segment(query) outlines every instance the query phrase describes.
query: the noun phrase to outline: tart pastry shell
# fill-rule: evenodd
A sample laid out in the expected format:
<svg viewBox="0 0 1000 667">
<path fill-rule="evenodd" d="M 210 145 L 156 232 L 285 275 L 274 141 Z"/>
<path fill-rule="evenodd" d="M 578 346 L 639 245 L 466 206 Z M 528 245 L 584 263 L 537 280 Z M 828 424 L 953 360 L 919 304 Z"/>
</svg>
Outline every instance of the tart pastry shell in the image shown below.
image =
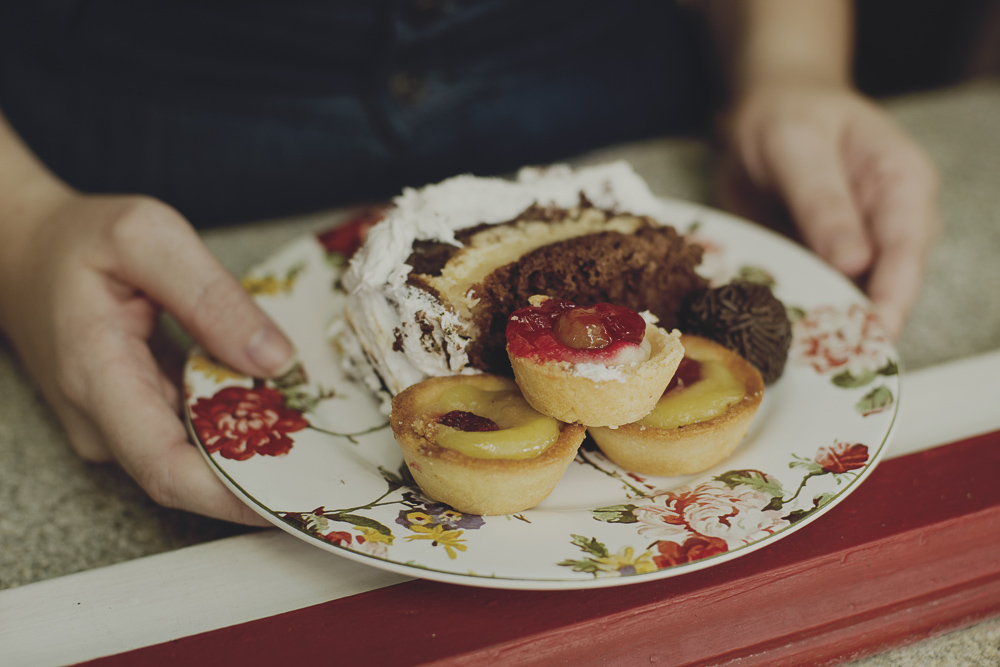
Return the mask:
<svg viewBox="0 0 1000 667">
<path fill-rule="evenodd" d="M 645 335 L 650 343 L 650 358 L 636 365 L 619 367 L 621 379 L 594 380 L 574 372 L 574 364 L 563 361 L 539 361 L 535 358 L 510 355 L 515 378 L 529 404 L 540 412 L 567 423 L 578 423 L 587 426 L 619 426 L 639 420 L 653 409 L 672 378 L 684 354 L 679 331 L 668 332 L 648 323 Z"/>
<path fill-rule="evenodd" d="M 630 423 L 616 428 L 590 428 L 590 434 L 606 456 L 619 466 L 636 473 L 655 476 L 675 476 L 701 472 L 719 463 L 731 455 L 746 435 L 760 405 L 764 391 L 764 384 L 760 374 L 749 362 L 721 345 L 700 337 L 684 335 L 682 341 L 690 356 L 697 360 L 714 360 L 722 363 L 745 389 L 745 396 L 722 414 L 707 420 L 684 425 L 671 429 L 662 429 Z"/>
<path fill-rule="evenodd" d="M 474 457 L 436 444 L 436 435 L 439 425 L 434 416 L 426 412 L 426 407 L 437 401 L 446 389 L 456 384 L 466 384 L 490 391 L 516 388 L 512 380 L 488 374 L 435 377 L 409 387 L 393 399 L 390 423 L 411 474 L 425 495 L 433 500 L 445 503 L 463 513 L 482 515 L 499 515 L 517 513 L 533 507 L 548 497 L 573 460 L 585 434 L 585 427 L 562 423 L 559 438 L 537 457 L 525 459 L 491 459 Z"/>
</svg>

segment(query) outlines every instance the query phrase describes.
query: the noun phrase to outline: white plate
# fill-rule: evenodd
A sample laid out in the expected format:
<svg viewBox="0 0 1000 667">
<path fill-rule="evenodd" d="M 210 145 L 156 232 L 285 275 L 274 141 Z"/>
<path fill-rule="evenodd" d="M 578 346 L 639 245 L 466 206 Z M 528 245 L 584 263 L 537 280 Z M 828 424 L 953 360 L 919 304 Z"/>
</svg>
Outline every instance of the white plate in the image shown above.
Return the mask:
<svg viewBox="0 0 1000 667">
<path fill-rule="evenodd" d="M 707 248 L 701 271 L 717 285 L 737 275 L 772 281 L 775 293 L 795 314 L 793 346 L 783 378 L 769 387 L 752 428 L 734 455 L 712 470 L 682 478 L 641 477 L 618 468 L 594 449 L 583 449 L 551 496 L 536 508 L 518 515 L 491 517 L 468 516 L 428 501 L 401 471 L 402 457 L 375 399 L 344 376 L 325 332 L 341 312 L 343 300 L 335 288 L 343 257 L 330 250 L 351 234 L 343 232 L 298 239 L 250 272 L 243 283 L 291 337 L 299 350 L 305 374 L 275 384 L 237 375 L 195 349 L 188 361 L 185 377 L 189 423 L 193 436 L 220 477 L 256 511 L 284 530 L 323 549 L 397 573 L 460 584 L 517 589 L 572 589 L 625 584 L 678 575 L 721 563 L 774 543 L 819 517 L 854 490 L 885 453 L 898 409 L 897 353 L 876 324 L 870 303 L 853 285 L 802 248 L 762 228 L 722 213 L 666 200 L 660 219 L 690 233 Z"/>
</svg>

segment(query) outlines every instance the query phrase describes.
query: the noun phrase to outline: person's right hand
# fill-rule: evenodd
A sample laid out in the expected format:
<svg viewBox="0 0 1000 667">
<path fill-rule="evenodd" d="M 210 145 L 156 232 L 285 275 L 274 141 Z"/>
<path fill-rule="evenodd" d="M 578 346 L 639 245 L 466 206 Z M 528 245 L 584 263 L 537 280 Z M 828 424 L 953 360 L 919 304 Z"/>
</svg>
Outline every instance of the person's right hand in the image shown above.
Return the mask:
<svg viewBox="0 0 1000 667">
<path fill-rule="evenodd" d="M 180 416 L 180 392 L 160 368 L 148 344 L 163 307 L 214 356 L 245 374 L 273 378 L 291 365 L 295 354 L 290 342 L 212 255 L 187 221 L 171 207 L 151 198 L 135 196 L 92 196 L 69 192 L 43 211 L 6 211 L 6 215 L 36 215 L 36 219 L 3 221 L 22 230 L 14 247 L 6 248 L 0 272 L 0 324 L 64 427 L 73 448 L 88 461 L 116 460 L 158 504 L 237 522 L 260 525 L 266 523 L 236 497 L 216 477 L 189 440 Z"/>
<path fill-rule="evenodd" d="M 769 220 L 768 210 L 778 204 L 790 212 L 802 240 L 839 271 L 852 278 L 861 278 L 889 336 L 898 337 L 918 295 L 927 258 L 939 228 L 937 172 L 925 152 L 878 105 L 846 86 L 795 84 L 761 85 L 749 90 L 733 104 L 725 124 L 719 184 L 720 197 L 724 207 L 761 222 Z"/>
</svg>

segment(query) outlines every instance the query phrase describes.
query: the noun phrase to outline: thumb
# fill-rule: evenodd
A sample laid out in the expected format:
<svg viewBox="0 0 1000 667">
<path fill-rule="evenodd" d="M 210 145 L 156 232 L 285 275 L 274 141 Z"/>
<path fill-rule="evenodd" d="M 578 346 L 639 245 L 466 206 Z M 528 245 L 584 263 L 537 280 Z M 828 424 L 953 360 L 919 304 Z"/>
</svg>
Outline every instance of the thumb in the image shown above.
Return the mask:
<svg viewBox="0 0 1000 667">
<path fill-rule="evenodd" d="M 295 362 L 295 350 L 288 338 L 259 307 L 236 280 L 210 252 L 196 232 L 180 214 L 165 204 L 153 202 L 130 212 L 116 224 L 113 233 L 119 277 L 142 291 L 174 316 L 185 329 L 215 357 L 239 371 L 258 377 L 274 377 L 288 370 Z"/>
</svg>

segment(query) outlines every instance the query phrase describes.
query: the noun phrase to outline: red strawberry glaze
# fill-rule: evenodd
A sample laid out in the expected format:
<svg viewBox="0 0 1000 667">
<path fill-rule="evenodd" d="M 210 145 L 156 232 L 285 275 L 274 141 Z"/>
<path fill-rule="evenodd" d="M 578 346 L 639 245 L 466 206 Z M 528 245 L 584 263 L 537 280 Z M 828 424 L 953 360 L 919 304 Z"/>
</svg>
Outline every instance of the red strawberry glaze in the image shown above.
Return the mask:
<svg viewBox="0 0 1000 667">
<path fill-rule="evenodd" d="M 514 312 L 508 320 L 506 334 L 509 354 L 519 357 L 533 357 L 541 361 L 564 361 L 572 363 L 596 363 L 613 364 L 623 348 L 640 346 L 645 333 L 646 321 L 637 313 L 627 308 L 607 303 L 600 303 L 585 309 L 570 302 L 558 299 L 550 299 L 539 305 L 522 308 Z M 564 333 L 560 337 L 559 330 L 573 327 L 557 327 L 560 320 L 567 312 L 584 309 L 585 313 L 574 313 L 573 319 L 587 323 L 589 331 L 584 335 L 568 336 Z M 579 348 L 580 340 L 589 340 L 589 346 Z"/>
<path fill-rule="evenodd" d="M 664 393 L 668 393 L 674 389 L 687 387 L 694 384 L 702 379 L 702 364 L 698 361 L 686 356 L 682 359 L 675 373 L 667 387 Z"/>
<path fill-rule="evenodd" d="M 499 426 L 492 420 L 468 411 L 454 410 L 445 414 L 438 421 L 442 424 L 466 432 L 487 432 L 500 430 Z"/>
</svg>

